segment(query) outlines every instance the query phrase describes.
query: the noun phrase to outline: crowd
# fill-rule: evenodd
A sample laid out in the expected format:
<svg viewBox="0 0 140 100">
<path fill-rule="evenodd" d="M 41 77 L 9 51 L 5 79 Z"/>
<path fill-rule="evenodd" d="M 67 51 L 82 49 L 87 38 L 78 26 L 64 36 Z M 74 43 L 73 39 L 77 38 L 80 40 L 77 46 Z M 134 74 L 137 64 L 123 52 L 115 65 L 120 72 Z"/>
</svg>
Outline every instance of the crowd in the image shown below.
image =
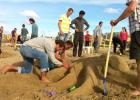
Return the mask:
<svg viewBox="0 0 140 100">
<path fill-rule="evenodd" d="M 89 46 L 90 41 L 91 43 L 90 37 L 91 37 L 88 31 L 88 30 L 90 26 L 87 21 L 84 17 L 86 13 L 85 11 L 81 10 L 78 15 L 75 19 L 71 20 L 70 16 L 74 13 L 74 10 L 70 7 L 66 13 L 66 14 L 61 15 L 59 19 L 58 24 L 59 31 L 58 36 L 56 40 L 45 38 L 39 38 L 38 35 L 38 27 L 33 18 L 28 19 L 32 25 L 32 30 L 31 39 L 27 41 L 26 42 L 28 31 L 23 23 L 21 33 L 21 40 L 23 44 L 20 49 L 20 52 L 23 58 L 24 62 L 22 66 L 7 65 L 0 70 L 3 74 L 9 71 L 15 71 L 21 73 L 28 73 L 32 72 L 32 70 L 35 59 L 39 59 L 40 60 L 41 74 L 41 80 L 47 83 L 49 82 L 49 81 L 46 76 L 47 70 L 48 72 L 50 68 L 54 66 L 63 66 L 67 69 L 68 69 L 72 66 L 66 62 L 65 61 L 65 51 L 73 47 L 73 57 L 81 57 L 83 48 L 84 38 L 85 38 L 85 42 L 85 46 Z M 110 22 L 111 26 L 115 26 L 122 20 L 129 16 L 130 30 L 131 36 L 130 53 L 130 57 L 131 59 L 135 59 L 137 64 L 138 70 L 138 86 L 136 91 L 131 94 L 136 95 L 140 95 L 140 38 L 140 22 L 140 17 L 139 19 L 140 13 L 140 5 L 139 0 L 128 0 L 127 6 L 128 6 L 126 9 L 119 18 Z M 118 34 L 114 34 L 113 41 L 114 49 L 114 53 L 116 53 L 116 49 L 119 44 L 120 46 L 120 55 L 123 55 L 126 48 L 126 45 L 128 37 L 128 33 L 125 27 L 123 27 L 121 32 Z M 93 36 L 94 40 L 93 45 L 96 52 L 98 52 L 101 43 L 103 22 L 101 21 L 100 21 L 96 28 L 93 31 L 94 35 Z M 74 30 L 75 30 L 75 32 L 73 42 L 70 41 L 70 28 Z M 12 42 L 14 43 L 16 40 L 16 27 L 12 32 Z M 2 38 L 3 28 L 2 26 L 0 29 L 0 53 L 1 51 L 1 42 Z M 84 36 L 85 31 L 86 33 L 85 37 Z"/>
</svg>

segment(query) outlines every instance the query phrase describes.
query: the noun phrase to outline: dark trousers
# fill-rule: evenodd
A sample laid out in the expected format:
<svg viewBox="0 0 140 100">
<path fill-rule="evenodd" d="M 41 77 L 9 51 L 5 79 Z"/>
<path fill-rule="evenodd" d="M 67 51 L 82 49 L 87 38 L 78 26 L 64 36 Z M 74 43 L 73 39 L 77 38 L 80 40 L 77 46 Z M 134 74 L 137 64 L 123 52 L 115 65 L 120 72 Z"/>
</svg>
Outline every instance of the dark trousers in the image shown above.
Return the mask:
<svg viewBox="0 0 140 100">
<path fill-rule="evenodd" d="M 78 56 L 81 57 L 82 53 L 83 45 L 84 40 L 84 36 L 83 32 L 76 32 L 74 36 L 74 38 L 73 42 L 74 42 L 73 55 L 74 57 L 77 56 L 77 48 L 78 50 Z M 78 44 L 79 46 L 79 50 L 78 48 Z"/>
<path fill-rule="evenodd" d="M 123 45 L 121 40 L 117 37 L 113 37 L 113 41 L 114 49 L 113 48 L 114 53 L 116 53 L 116 49 L 119 44 L 120 46 L 120 51 L 123 55 Z"/>
<path fill-rule="evenodd" d="M 98 45 L 99 43 L 97 39 L 95 41 L 94 39 L 93 46 L 95 51 L 98 51 L 98 47 L 99 49 Z"/>
<path fill-rule="evenodd" d="M 90 41 L 85 41 L 85 46 L 89 46 L 90 45 Z"/>
<path fill-rule="evenodd" d="M 127 41 L 125 40 L 122 41 L 123 49 L 125 52 L 126 46 Z"/>
</svg>

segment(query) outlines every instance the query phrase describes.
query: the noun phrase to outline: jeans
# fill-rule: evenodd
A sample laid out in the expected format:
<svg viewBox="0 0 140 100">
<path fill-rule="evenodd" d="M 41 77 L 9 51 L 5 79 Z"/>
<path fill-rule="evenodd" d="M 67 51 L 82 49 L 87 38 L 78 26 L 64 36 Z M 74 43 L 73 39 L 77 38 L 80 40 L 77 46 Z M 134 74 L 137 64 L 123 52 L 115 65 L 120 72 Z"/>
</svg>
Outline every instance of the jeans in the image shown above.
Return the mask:
<svg viewBox="0 0 140 100">
<path fill-rule="evenodd" d="M 54 63 L 53 65 L 49 59 L 48 55 L 47 54 L 36 49 L 29 46 L 23 46 L 20 48 L 20 52 L 24 60 L 23 67 L 22 66 L 20 70 L 17 71 L 20 73 L 28 73 L 32 72 L 33 69 L 34 59 L 39 59 L 40 61 L 41 72 L 44 72 L 48 70 L 48 68 L 52 67 L 53 66 L 54 68 Z"/>
<path fill-rule="evenodd" d="M 93 45 L 94 49 L 97 50 L 98 50 L 98 40 L 94 40 Z"/>
<path fill-rule="evenodd" d="M 64 35 L 59 34 L 58 36 L 58 40 L 61 40 L 65 42 L 69 40 L 70 36 L 69 38 L 69 33 L 64 33 Z"/>
</svg>

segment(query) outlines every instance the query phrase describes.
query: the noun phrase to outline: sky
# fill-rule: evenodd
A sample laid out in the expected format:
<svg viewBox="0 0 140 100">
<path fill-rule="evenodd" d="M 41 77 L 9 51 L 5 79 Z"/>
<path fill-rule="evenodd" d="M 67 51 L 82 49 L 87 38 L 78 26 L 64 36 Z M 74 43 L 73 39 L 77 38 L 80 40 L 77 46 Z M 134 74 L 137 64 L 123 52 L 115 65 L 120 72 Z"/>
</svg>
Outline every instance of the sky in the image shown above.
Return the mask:
<svg viewBox="0 0 140 100">
<path fill-rule="evenodd" d="M 92 33 L 93 35 L 93 31 L 96 26 L 97 26 L 99 21 L 103 21 L 104 22 L 103 29 L 103 33 L 110 32 L 111 28 L 110 24 L 110 20 L 118 18 L 121 13 L 123 12 L 126 7 L 125 5 L 126 1 L 127 0 L 0 0 L 0 26 L 4 26 L 5 33 L 9 33 L 13 30 L 12 29 L 16 28 L 18 29 L 18 33 L 20 33 L 21 27 L 24 23 L 31 34 L 31 26 L 28 21 L 28 17 L 29 19 L 31 17 L 35 19 L 37 24 L 39 28 L 39 36 L 43 36 L 41 35 L 48 36 L 56 36 L 58 32 L 58 22 L 59 18 L 61 15 L 66 13 L 67 9 L 71 7 L 72 8 L 74 9 L 74 13 L 72 14 L 71 19 L 73 19 L 77 17 L 80 10 L 84 10 L 86 13 L 86 15 L 84 17 L 90 25 L 89 31 L 91 35 Z M 114 30 L 118 32 L 121 31 L 121 27 L 127 27 L 128 30 L 128 19 L 127 19 L 118 24 L 118 26 Z M 71 29 L 71 32 L 75 31 Z"/>
</svg>

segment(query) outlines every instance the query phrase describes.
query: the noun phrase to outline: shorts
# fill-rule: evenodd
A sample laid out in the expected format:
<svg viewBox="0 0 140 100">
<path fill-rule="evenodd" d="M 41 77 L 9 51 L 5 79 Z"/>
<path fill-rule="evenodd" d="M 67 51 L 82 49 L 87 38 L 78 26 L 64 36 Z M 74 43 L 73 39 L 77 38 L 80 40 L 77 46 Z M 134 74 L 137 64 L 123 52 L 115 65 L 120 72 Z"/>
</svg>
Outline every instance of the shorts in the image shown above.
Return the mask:
<svg viewBox="0 0 140 100">
<path fill-rule="evenodd" d="M 137 31 L 133 33 L 132 32 L 131 37 L 130 50 L 130 59 L 140 59 L 140 31 Z"/>
</svg>

